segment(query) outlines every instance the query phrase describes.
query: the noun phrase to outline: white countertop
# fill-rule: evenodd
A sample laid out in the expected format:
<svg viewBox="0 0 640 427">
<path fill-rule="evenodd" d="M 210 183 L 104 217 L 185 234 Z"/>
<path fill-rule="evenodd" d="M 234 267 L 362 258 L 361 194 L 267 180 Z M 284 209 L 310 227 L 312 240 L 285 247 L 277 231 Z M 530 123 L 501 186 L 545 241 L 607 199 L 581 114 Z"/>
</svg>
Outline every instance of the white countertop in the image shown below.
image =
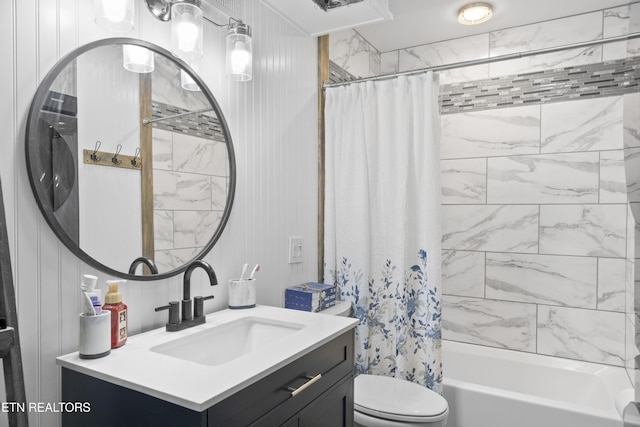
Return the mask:
<svg viewBox="0 0 640 427">
<path fill-rule="evenodd" d="M 57 357 L 57 365 L 179 405 L 195 411 L 201 412 L 220 401 L 326 343 L 352 328 L 358 323 L 357 319 L 265 306 L 258 306 L 251 309 L 221 311 L 207 315 L 206 323 L 178 332 L 166 332 L 164 327 L 130 337 L 123 347 L 112 350 L 110 355 L 99 359 L 80 359 L 77 352 Z M 172 357 L 149 350 L 151 347 L 247 316 L 304 324 L 304 328 L 265 346 L 258 351 L 250 352 L 219 366 L 209 366 Z"/>
</svg>

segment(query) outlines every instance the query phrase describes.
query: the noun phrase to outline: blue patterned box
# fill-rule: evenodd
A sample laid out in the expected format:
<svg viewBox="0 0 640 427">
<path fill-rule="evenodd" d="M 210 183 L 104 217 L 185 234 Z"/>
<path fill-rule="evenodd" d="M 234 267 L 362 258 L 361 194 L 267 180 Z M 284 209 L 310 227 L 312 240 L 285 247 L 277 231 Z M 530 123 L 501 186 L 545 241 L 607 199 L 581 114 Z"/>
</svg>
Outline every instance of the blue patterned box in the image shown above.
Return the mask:
<svg viewBox="0 0 640 427">
<path fill-rule="evenodd" d="M 285 308 L 314 312 L 320 311 L 335 305 L 336 299 L 336 286 L 325 284 L 311 282 L 286 288 L 285 293 Z"/>
</svg>

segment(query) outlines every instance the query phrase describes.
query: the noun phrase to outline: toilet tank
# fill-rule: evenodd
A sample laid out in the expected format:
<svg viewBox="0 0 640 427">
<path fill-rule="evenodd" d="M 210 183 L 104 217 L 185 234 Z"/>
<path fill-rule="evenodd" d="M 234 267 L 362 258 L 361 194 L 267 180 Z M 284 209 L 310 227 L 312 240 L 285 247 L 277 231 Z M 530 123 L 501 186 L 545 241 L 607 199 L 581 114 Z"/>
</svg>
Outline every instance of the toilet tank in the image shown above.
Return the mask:
<svg viewBox="0 0 640 427">
<path fill-rule="evenodd" d="M 338 316 L 347 317 L 351 316 L 352 310 L 351 303 L 346 301 L 336 301 L 335 305 L 326 309 L 321 311 L 320 314 L 325 314 Z"/>
</svg>

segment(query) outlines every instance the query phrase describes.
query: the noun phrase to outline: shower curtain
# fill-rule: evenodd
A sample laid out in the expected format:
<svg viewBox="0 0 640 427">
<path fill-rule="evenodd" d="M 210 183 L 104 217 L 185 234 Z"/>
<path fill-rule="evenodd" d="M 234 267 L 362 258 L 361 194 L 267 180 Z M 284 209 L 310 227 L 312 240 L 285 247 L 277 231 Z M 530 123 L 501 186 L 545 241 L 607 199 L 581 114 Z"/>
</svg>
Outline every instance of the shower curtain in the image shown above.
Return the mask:
<svg viewBox="0 0 640 427">
<path fill-rule="evenodd" d="M 324 276 L 326 282 L 338 284 L 341 299 L 351 302 L 356 316 L 361 321 L 356 329 L 356 373 L 367 373 L 397 377 L 415 382 L 441 393 L 441 374 L 440 199 L 440 155 L 437 75 L 431 72 L 416 76 L 404 76 L 382 81 L 371 81 L 326 89 L 325 110 L 325 267 Z"/>
</svg>

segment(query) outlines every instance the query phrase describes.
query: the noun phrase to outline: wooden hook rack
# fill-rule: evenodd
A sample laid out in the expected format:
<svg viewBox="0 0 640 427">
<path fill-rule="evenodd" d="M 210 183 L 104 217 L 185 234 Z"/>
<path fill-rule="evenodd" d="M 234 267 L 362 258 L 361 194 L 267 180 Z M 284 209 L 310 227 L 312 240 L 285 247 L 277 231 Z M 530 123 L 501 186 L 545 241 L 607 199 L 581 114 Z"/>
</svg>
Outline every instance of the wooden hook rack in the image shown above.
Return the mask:
<svg viewBox="0 0 640 427">
<path fill-rule="evenodd" d="M 141 159 L 138 157 L 113 153 L 83 149 L 83 163 L 87 164 L 104 166 L 121 168 L 137 170 L 141 170 Z M 117 162 L 113 161 L 114 156 L 117 160 Z"/>
</svg>

